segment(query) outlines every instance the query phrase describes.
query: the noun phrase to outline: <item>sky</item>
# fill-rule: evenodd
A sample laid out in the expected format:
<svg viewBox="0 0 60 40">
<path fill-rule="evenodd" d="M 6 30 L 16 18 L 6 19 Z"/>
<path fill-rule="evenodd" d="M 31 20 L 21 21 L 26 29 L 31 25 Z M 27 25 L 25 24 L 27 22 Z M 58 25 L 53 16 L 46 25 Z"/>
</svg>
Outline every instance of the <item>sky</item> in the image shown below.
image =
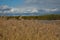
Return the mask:
<svg viewBox="0 0 60 40">
<path fill-rule="evenodd" d="M 16 7 L 25 6 L 35 6 L 43 8 L 60 8 L 60 0 L 0 0 L 0 5 L 7 5 L 12 7 Z"/>
<path fill-rule="evenodd" d="M 20 6 L 23 5 L 24 5 L 24 1 L 22 0 L 0 0 L 0 5 L 7 5 L 12 7 L 16 7 L 20 5 Z"/>
<path fill-rule="evenodd" d="M 42 9 L 44 12 L 48 12 L 55 11 L 53 12 L 58 11 L 60 11 L 60 0 L 0 0 L 0 10 L 4 9 L 3 10 L 8 8 L 12 8 L 9 10 L 5 10 L 5 12 L 18 12 L 23 13 L 21 12 L 26 13 L 30 13 L 28 12 L 32 13 L 37 12 L 37 13 L 41 11 Z M 2 8 L 1 9 L 1 7 L 2 7 Z M 2 11 L 0 11 L 0 12 L 1 12 Z"/>
</svg>

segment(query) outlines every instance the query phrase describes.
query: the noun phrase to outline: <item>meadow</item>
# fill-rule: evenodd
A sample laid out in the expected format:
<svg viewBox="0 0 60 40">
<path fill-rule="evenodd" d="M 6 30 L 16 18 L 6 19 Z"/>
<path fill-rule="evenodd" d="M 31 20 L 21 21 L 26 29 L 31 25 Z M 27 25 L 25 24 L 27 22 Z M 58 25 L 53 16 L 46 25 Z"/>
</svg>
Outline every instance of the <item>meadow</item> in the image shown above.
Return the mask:
<svg viewBox="0 0 60 40">
<path fill-rule="evenodd" d="M 6 17 L 0 17 L 0 40 L 60 40 L 60 20 L 44 20 L 30 19 L 23 19 L 23 17 L 17 16 L 19 17 L 14 17 L 10 16 L 12 17 L 8 17 L 4 16 Z"/>
</svg>

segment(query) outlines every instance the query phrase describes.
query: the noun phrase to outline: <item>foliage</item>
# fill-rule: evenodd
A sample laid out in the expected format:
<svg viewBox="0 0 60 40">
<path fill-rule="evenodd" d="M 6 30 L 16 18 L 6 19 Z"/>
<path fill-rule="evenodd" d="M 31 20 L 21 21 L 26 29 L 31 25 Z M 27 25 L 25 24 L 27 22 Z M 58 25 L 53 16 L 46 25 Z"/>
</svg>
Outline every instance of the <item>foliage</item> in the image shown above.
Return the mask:
<svg viewBox="0 0 60 40">
<path fill-rule="evenodd" d="M 51 15 L 47 15 L 37 16 L 25 16 L 21 17 L 24 19 L 33 19 L 44 20 L 60 20 L 60 15 L 56 15 L 52 14 Z"/>
<path fill-rule="evenodd" d="M 31 19 L 35 20 L 37 19 L 38 20 L 60 20 L 60 15 L 54 14 L 50 14 L 52 15 L 48 15 L 36 16 L 4 16 L 6 17 L 2 16 L 2 18 L 6 18 L 7 20 L 10 19 L 15 19 L 19 20 L 19 19 L 23 19 L 28 20 L 26 19 L 31 20 Z M 0 16 L 0 18 L 1 18 L 1 17 Z M 21 17 L 22 18 L 20 18 L 20 17 Z"/>
</svg>

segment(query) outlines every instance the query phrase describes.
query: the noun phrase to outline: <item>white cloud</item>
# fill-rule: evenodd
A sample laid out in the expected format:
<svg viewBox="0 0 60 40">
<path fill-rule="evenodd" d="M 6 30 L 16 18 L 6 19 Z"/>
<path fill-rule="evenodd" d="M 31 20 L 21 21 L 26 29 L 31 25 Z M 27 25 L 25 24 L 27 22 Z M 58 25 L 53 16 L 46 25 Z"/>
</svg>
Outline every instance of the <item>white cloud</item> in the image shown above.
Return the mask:
<svg viewBox="0 0 60 40">
<path fill-rule="evenodd" d="M 7 5 L 3 5 L 1 6 L 0 7 L 0 8 L 5 9 L 9 7 Z"/>
<path fill-rule="evenodd" d="M 17 13 L 18 11 L 18 9 L 16 8 L 11 8 L 10 12 L 13 13 Z"/>
<path fill-rule="evenodd" d="M 25 9 L 24 13 L 37 13 L 38 12 L 37 8 L 27 8 L 29 9 Z"/>
<path fill-rule="evenodd" d="M 17 8 L 13 8 L 6 5 L 2 5 L 4 6 L 0 6 L 0 13 L 13 13 L 17 12 L 18 9 Z"/>
<path fill-rule="evenodd" d="M 56 8 L 54 9 L 43 9 L 48 12 L 54 11 L 58 11 L 58 9 Z"/>
<path fill-rule="evenodd" d="M 30 7 L 27 7 L 23 8 L 13 8 L 9 11 L 16 13 L 33 13 L 38 12 L 37 8 Z"/>
<path fill-rule="evenodd" d="M 42 10 L 43 14 L 45 11 L 46 13 L 51 12 L 58 11 L 58 8 L 53 8 L 55 9 L 50 8 L 52 9 L 42 8 L 44 9 L 40 8 L 42 9 L 35 7 L 27 7 L 17 8 L 9 7 L 5 5 L 4 6 L 0 6 L 0 13 L 3 13 L 1 12 L 6 13 L 40 13 L 42 12 L 38 10 Z M 8 9 L 9 9 L 9 10 L 8 11 Z M 4 10 L 4 11 L 3 12 L 3 10 Z"/>
</svg>

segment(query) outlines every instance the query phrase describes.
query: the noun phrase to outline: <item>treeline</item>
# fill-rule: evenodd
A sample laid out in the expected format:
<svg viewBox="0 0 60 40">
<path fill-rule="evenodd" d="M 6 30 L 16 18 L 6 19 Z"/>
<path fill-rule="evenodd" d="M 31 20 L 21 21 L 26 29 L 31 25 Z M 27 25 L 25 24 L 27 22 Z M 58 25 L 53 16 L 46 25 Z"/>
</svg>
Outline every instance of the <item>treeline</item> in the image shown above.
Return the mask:
<svg viewBox="0 0 60 40">
<path fill-rule="evenodd" d="M 50 14 L 52 15 L 48 15 L 36 16 L 4 16 L 6 17 L 2 16 L 2 18 L 6 18 L 8 20 L 9 19 L 13 19 L 13 18 L 18 20 L 22 19 L 29 20 L 33 19 L 31 20 L 37 20 L 35 19 L 40 20 L 60 20 L 60 15 L 54 14 Z"/>
<path fill-rule="evenodd" d="M 26 19 L 33 19 L 44 20 L 60 20 L 60 15 L 52 14 L 51 15 L 47 15 L 37 16 L 24 16 L 21 18 Z"/>
</svg>

